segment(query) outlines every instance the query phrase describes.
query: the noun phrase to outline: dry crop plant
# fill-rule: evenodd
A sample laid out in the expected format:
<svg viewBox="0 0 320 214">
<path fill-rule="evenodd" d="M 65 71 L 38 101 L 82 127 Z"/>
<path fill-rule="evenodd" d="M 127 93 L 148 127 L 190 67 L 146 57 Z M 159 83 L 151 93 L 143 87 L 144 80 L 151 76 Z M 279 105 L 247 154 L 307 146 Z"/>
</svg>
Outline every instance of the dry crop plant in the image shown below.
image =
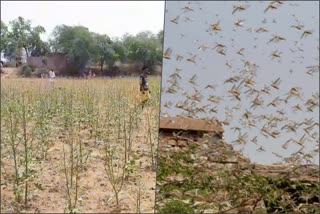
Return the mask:
<svg viewBox="0 0 320 214">
<path fill-rule="evenodd" d="M 115 195 L 117 208 L 119 205 L 119 194 L 123 187 L 125 180 L 127 180 L 131 169 L 133 169 L 132 165 L 134 165 L 134 159 L 131 148 L 133 140 L 135 139 L 135 133 L 137 121 L 139 119 L 138 102 L 130 103 L 130 101 L 127 97 L 125 92 L 121 91 L 114 87 L 109 94 L 110 98 L 108 105 L 108 112 L 104 121 L 108 121 L 108 123 L 105 134 L 104 143 L 105 157 L 104 155 L 105 168 L 107 176 Z"/>
<path fill-rule="evenodd" d="M 138 175 L 138 183 L 136 193 L 136 213 L 141 213 L 141 201 L 142 195 L 143 193 L 141 192 L 142 186 L 141 181 L 141 177 L 142 176 Z"/>
<path fill-rule="evenodd" d="M 156 161 L 157 149 L 158 139 L 159 115 L 159 111 L 158 109 L 153 107 L 149 107 L 148 109 L 147 107 L 144 116 L 146 120 L 146 126 L 147 134 L 146 139 L 148 146 L 149 144 L 150 152 L 151 166 L 153 170 L 156 170 Z M 150 101 L 150 105 L 153 106 L 158 106 L 159 104 L 159 99 L 151 99 Z"/>
<path fill-rule="evenodd" d="M 158 78 L 150 77 L 150 87 L 153 92 L 150 99 L 142 110 L 141 105 L 141 98 L 139 92 L 138 80 L 128 78 L 108 80 L 98 79 L 92 80 L 75 80 L 59 79 L 54 87 L 46 88 L 46 82 L 39 80 L 6 80 L 1 85 L 1 161 L 1 185 L 7 186 L 5 193 L 6 199 L 0 199 L 7 204 L 0 210 L 7 209 L 13 199 L 17 202 L 14 206 L 15 212 L 28 211 L 28 203 L 32 206 L 36 205 L 32 197 L 40 191 L 50 191 L 57 188 L 46 181 L 51 176 L 56 181 L 53 185 L 61 185 L 65 187 L 56 193 L 66 198 L 66 207 L 65 212 L 76 212 L 82 208 L 83 202 L 78 203 L 81 195 L 85 194 L 82 179 L 86 179 L 91 161 L 105 166 L 107 178 L 114 193 L 118 207 L 121 200 L 121 191 L 127 191 L 125 188 L 129 181 L 136 180 L 135 175 L 143 170 L 137 166 L 139 157 L 135 152 L 137 145 L 150 142 L 152 154 L 150 158 L 150 165 L 155 165 L 156 143 L 160 89 Z M 141 196 L 145 192 L 140 188 L 138 210 L 141 210 Z M 148 141 L 141 141 L 141 136 L 148 136 Z"/>
<path fill-rule="evenodd" d="M 11 160 L 13 162 L 1 160 L 6 172 L 6 174 L 0 176 L 7 176 L 8 180 L 13 181 L 13 190 L 16 202 L 20 205 L 23 201 L 24 208 L 28 206 L 28 201 L 30 190 L 29 183 L 36 175 L 34 168 L 39 147 L 35 144 L 35 140 L 33 131 L 35 127 L 33 120 L 35 111 L 31 103 L 34 103 L 35 99 L 34 93 L 27 91 L 18 91 L 13 87 L 1 92 L 1 98 L 2 102 L 1 107 L 1 114 L 2 128 L 1 133 L 2 137 L 1 146 L 1 152 L 3 156 L 8 158 L 5 160 Z"/>
<path fill-rule="evenodd" d="M 76 212 L 76 208 L 78 199 L 78 194 L 80 166 L 79 151 L 81 147 L 81 141 L 79 137 L 76 133 L 80 131 L 78 128 L 79 119 L 77 113 L 80 110 L 75 107 L 74 99 L 74 94 L 72 91 L 65 94 L 65 102 L 63 114 L 64 121 L 64 125 L 66 132 L 66 138 L 64 139 L 63 152 L 63 167 L 65 178 L 65 184 L 67 195 L 67 206 L 64 212 L 68 212 L 72 213 Z M 64 148 L 66 144 L 67 148 Z"/>
<path fill-rule="evenodd" d="M 62 167 L 65 177 L 65 181 L 67 204 L 67 211 L 72 212 L 76 211 L 80 172 L 84 169 L 89 156 L 90 150 L 84 147 L 82 143 L 82 130 L 86 125 L 91 126 L 92 122 L 93 114 L 90 92 L 87 90 L 81 90 L 73 85 L 70 87 L 60 88 L 52 88 L 45 90 L 29 85 L 27 81 L 23 82 L 19 85 L 21 80 L 15 80 L 11 82 L 2 84 L 1 103 L 1 149 L 2 155 L 1 164 L 4 168 L 1 172 L 1 178 L 6 178 L 7 184 L 12 183 L 12 189 L 15 198 L 17 211 L 27 207 L 28 203 L 29 194 L 32 189 L 31 183 L 35 180 L 37 173 L 45 170 L 42 165 L 47 159 L 49 147 L 56 143 L 57 135 L 60 135 L 59 139 L 64 143 L 62 157 Z"/>
<path fill-rule="evenodd" d="M 38 144 L 41 149 L 41 155 L 38 160 L 46 160 L 50 143 L 52 143 L 51 135 L 50 135 L 53 130 L 52 127 L 53 112 L 51 109 L 50 101 L 48 97 L 48 94 L 43 93 L 39 93 L 38 96 L 40 98 L 36 101 L 35 105 L 35 109 L 37 109 L 34 116 L 35 118 L 35 137 L 39 140 L 39 144 Z"/>
<path fill-rule="evenodd" d="M 154 165 L 157 137 L 156 135 L 157 131 L 159 99 L 159 87 L 156 79 L 151 79 L 151 89 L 154 89 L 154 94 L 148 102 L 146 106 L 142 109 L 140 105 L 140 97 L 133 96 L 130 88 L 120 90 L 119 88 L 115 86 L 108 91 L 106 109 L 100 109 L 99 111 L 105 111 L 99 115 L 104 115 L 103 119 L 98 119 L 101 123 L 96 127 L 102 127 L 103 131 L 99 131 L 100 135 L 100 141 L 104 147 L 105 154 L 103 158 L 108 179 L 112 186 L 115 195 L 117 208 L 119 208 L 119 195 L 124 184 L 128 180 L 130 176 L 134 176 L 137 169 L 137 156 L 133 153 L 132 144 L 135 141 L 139 143 L 137 136 L 139 132 L 147 130 L 146 134 L 151 146 L 151 164 Z M 141 206 L 139 198 L 139 208 Z M 138 195 L 142 195 L 141 191 Z"/>
<path fill-rule="evenodd" d="M 87 171 L 87 164 L 92 148 L 85 146 L 84 141 L 88 141 L 93 137 L 92 132 L 93 124 L 95 116 L 94 111 L 94 105 L 95 93 L 86 83 L 80 88 L 76 86 L 71 86 L 73 87 L 63 93 L 62 105 L 63 107 L 60 112 L 62 120 L 61 121 L 63 129 L 59 131 L 65 134 L 63 138 L 63 164 L 62 166 L 65 178 L 67 205 L 65 212 L 69 212 L 72 213 L 77 212 L 77 203 L 79 195 L 80 187 L 79 183 L 83 172 Z"/>
</svg>

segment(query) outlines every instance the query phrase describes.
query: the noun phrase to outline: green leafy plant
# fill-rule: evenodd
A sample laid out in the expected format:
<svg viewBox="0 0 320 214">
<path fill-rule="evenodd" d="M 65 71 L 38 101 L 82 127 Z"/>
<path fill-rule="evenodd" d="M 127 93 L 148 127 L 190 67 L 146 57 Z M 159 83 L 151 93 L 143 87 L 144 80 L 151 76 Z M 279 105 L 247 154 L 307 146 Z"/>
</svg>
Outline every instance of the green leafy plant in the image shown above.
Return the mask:
<svg viewBox="0 0 320 214">
<path fill-rule="evenodd" d="M 168 202 L 156 213 L 195 213 L 194 209 L 189 205 L 181 201 L 177 200 L 173 200 Z"/>
</svg>

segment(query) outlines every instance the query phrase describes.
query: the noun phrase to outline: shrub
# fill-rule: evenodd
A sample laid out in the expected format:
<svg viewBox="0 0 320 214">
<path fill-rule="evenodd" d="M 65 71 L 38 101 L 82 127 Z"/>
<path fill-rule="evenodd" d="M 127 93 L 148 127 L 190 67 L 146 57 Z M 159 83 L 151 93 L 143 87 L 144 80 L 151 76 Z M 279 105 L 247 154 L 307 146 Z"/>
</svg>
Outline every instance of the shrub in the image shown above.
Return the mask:
<svg viewBox="0 0 320 214">
<path fill-rule="evenodd" d="M 32 69 L 29 65 L 25 65 L 21 67 L 21 71 L 20 74 L 25 77 L 30 77 L 32 73 L 33 70 Z"/>
</svg>

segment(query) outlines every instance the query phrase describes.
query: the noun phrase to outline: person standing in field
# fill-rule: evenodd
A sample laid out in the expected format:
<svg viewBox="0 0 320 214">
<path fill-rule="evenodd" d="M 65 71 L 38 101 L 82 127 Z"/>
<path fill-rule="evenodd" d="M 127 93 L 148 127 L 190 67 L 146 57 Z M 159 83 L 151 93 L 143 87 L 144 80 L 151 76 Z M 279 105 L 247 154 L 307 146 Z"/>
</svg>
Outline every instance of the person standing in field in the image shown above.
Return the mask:
<svg viewBox="0 0 320 214">
<path fill-rule="evenodd" d="M 92 76 L 92 70 L 90 69 L 88 73 L 88 78 L 91 78 Z"/>
<path fill-rule="evenodd" d="M 53 82 L 55 78 L 55 74 L 54 70 L 50 70 L 49 75 L 50 80 L 51 78 L 51 82 Z"/>
<path fill-rule="evenodd" d="M 142 95 L 142 108 L 143 108 L 145 104 L 150 98 L 150 92 L 148 82 L 148 75 L 151 73 L 148 70 L 148 66 L 147 68 L 146 66 L 142 68 L 143 73 L 139 76 L 140 91 Z"/>
<path fill-rule="evenodd" d="M 49 72 L 49 80 L 50 86 L 53 85 L 53 84 L 55 80 L 55 73 L 53 69 L 52 68 Z"/>
</svg>

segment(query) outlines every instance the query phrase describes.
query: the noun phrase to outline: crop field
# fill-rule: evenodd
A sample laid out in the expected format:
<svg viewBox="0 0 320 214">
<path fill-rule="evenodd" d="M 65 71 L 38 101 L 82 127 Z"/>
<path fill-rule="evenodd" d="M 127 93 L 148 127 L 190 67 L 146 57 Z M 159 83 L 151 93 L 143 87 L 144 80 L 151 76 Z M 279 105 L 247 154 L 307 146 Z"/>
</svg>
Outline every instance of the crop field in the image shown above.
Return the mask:
<svg viewBox="0 0 320 214">
<path fill-rule="evenodd" d="M 149 83 L 152 97 L 143 105 L 139 87 L 138 78 L 92 79 L 81 80 L 75 79 L 57 79 L 52 83 L 45 79 L 32 79 L 14 78 L 1 80 L 1 212 L 69 212 L 102 212 L 106 213 L 115 212 L 153 212 L 155 196 L 156 158 L 158 139 L 158 128 L 160 89 L 160 77 L 149 77 Z"/>
</svg>

